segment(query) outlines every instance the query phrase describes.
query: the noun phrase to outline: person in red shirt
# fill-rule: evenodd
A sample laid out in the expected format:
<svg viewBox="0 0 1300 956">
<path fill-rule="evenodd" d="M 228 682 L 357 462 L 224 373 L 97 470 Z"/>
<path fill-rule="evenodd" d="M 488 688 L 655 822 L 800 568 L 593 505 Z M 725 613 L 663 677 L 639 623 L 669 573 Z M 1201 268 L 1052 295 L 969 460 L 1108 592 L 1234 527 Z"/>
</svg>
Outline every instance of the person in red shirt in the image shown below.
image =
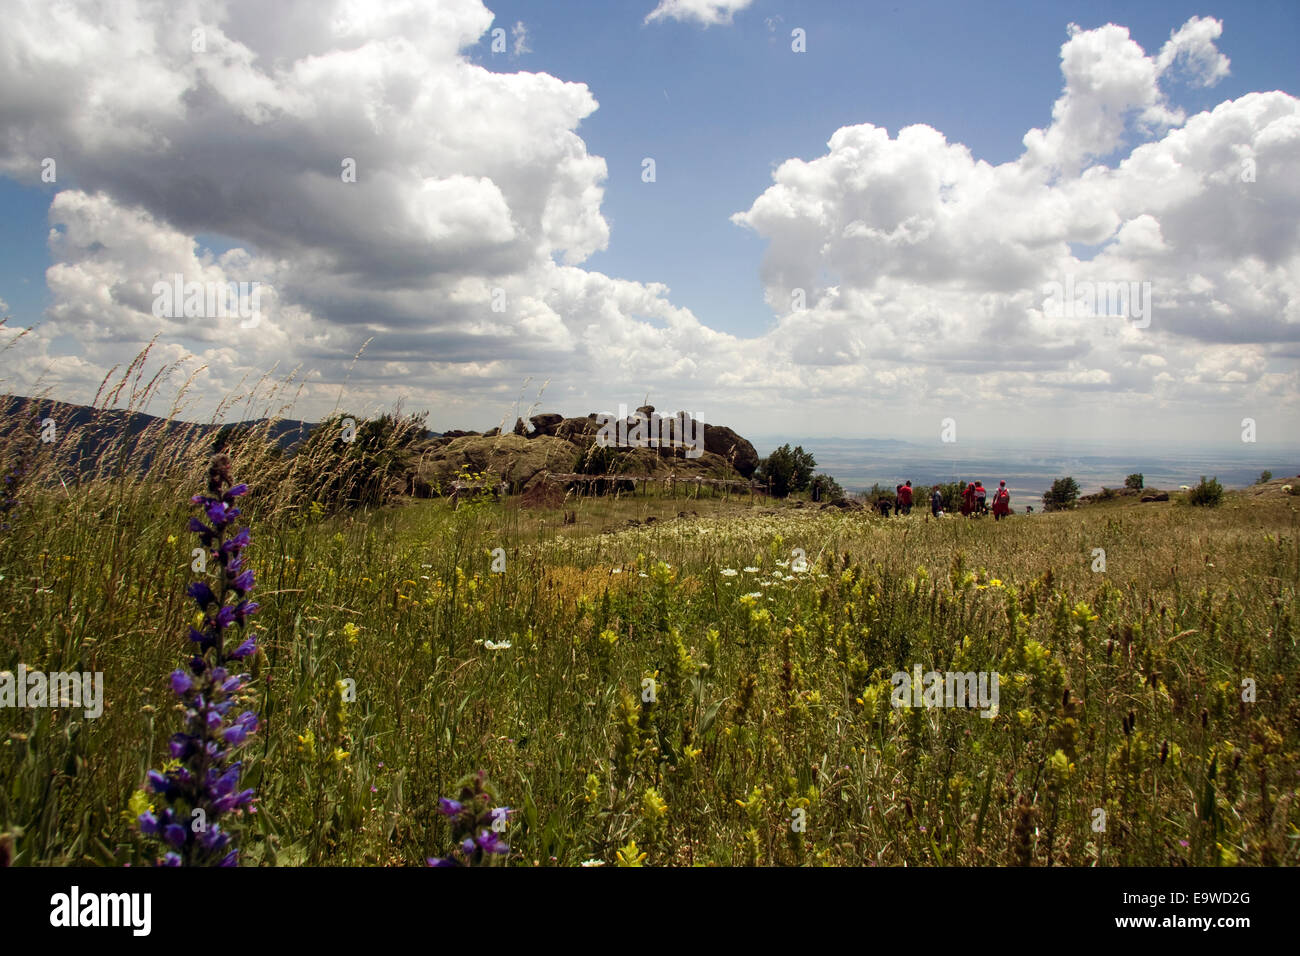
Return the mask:
<svg viewBox="0 0 1300 956">
<path fill-rule="evenodd" d="M 1006 486 L 1005 480 L 1002 480 L 994 497 L 993 512 L 995 520 L 1000 520 L 1003 516 L 1010 516 L 1009 492 Z"/>
<path fill-rule="evenodd" d="M 908 480 L 905 485 L 901 486 L 898 491 L 898 498 L 903 515 L 910 515 L 913 502 L 913 492 L 910 480 Z"/>
<path fill-rule="evenodd" d="M 961 498 L 961 514 L 964 516 L 970 516 L 973 511 L 975 506 L 975 488 L 973 483 L 968 483 L 962 487 Z"/>
</svg>

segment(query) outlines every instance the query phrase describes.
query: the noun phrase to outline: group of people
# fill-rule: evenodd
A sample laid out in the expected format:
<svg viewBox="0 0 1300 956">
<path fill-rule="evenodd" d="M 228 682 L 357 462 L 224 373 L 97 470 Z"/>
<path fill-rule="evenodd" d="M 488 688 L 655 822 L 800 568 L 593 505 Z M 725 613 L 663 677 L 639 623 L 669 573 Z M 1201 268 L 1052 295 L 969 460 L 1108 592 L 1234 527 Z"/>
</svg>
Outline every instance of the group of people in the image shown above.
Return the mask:
<svg viewBox="0 0 1300 956">
<path fill-rule="evenodd" d="M 961 484 L 959 509 L 962 516 L 984 515 L 990 512 L 989 493 L 979 480 Z M 913 489 L 910 479 L 904 484 L 896 486 L 896 494 L 892 503 L 886 498 L 882 498 L 876 503 L 883 516 L 889 516 L 891 505 L 894 514 L 910 515 L 913 504 Z M 1004 479 L 992 496 L 991 511 L 996 521 L 1010 515 L 1010 496 Z M 943 514 L 943 496 L 941 487 L 936 485 L 931 492 L 931 509 L 934 518 Z"/>
</svg>

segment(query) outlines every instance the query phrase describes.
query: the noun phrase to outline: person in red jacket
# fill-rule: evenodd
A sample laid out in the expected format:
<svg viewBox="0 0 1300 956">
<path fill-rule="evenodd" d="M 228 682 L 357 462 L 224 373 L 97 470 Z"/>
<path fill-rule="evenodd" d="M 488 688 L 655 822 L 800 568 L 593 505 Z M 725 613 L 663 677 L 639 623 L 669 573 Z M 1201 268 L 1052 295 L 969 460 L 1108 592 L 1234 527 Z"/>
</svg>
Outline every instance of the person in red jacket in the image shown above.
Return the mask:
<svg viewBox="0 0 1300 956">
<path fill-rule="evenodd" d="M 904 486 L 900 486 L 898 493 L 898 499 L 903 515 L 910 515 L 913 502 L 913 490 L 909 479 Z"/>
<path fill-rule="evenodd" d="M 967 484 L 962 488 L 961 497 L 961 514 L 964 516 L 970 516 L 974 510 L 975 506 L 975 487 L 973 482 Z"/>
<path fill-rule="evenodd" d="M 1009 492 L 1006 486 L 1005 480 L 1002 480 L 994 497 L 993 510 L 995 520 L 1000 520 L 1003 516 L 1010 516 Z"/>
</svg>

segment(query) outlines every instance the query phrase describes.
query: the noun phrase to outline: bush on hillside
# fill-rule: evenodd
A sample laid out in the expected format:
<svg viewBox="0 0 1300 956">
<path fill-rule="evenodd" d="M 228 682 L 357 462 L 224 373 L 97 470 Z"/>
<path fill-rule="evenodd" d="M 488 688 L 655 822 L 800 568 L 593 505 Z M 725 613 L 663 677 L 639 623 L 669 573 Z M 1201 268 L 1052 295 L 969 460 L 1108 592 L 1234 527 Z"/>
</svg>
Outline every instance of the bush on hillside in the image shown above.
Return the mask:
<svg viewBox="0 0 1300 956">
<path fill-rule="evenodd" d="M 1223 489 L 1221 484 L 1217 481 L 1217 477 L 1207 480 L 1205 476 L 1201 476 L 1200 482 L 1189 491 L 1188 496 L 1189 503 L 1196 506 L 1215 507 L 1221 504 L 1223 499 Z"/>
<path fill-rule="evenodd" d="M 1133 490 L 1142 490 L 1144 487 L 1144 476 L 1140 473 L 1133 473 L 1126 477 L 1125 482 L 1125 488 Z"/>
<path fill-rule="evenodd" d="M 386 413 L 371 420 L 345 414 L 335 415 L 317 425 L 289 461 L 280 486 L 282 498 L 295 507 L 307 507 L 316 502 L 327 513 L 354 507 L 381 506 L 405 490 L 408 477 L 414 470 L 415 446 L 425 435 L 425 415 L 398 416 Z"/>
<path fill-rule="evenodd" d="M 845 492 L 839 484 L 831 475 L 819 474 L 813 477 L 809 487 L 811 499 L 815 502 L 833 502 L 843 500 L 845 496 Z"/>
<path fill-rule="evenodd" d="M 1044 493 L 1042 498 L 1044 510 L 1049 511 L 1065 510 L 1073 506 L 1079 495 L 1079 487 L 1076 481 L 1068 476 L 1054 481 L 1050 490 Z"/>
</svg>

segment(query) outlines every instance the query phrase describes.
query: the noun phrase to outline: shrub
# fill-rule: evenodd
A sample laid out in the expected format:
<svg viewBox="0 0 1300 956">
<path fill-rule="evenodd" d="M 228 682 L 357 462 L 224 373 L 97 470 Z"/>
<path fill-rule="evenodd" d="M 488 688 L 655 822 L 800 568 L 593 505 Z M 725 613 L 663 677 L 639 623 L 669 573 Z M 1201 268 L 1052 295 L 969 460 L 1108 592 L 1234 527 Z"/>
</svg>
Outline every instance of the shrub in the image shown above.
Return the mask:
<svg viewBox="0 0 1300 956">
<path fill-rule="evenodd" d="M 819 474 L 814 476 L 810 484 L 810 493 L 813 501 L 836 502 L 845 498 L 845 494 L 842 488 L 833 477 L 825 474 Z"/>
<path fill-rule="evenodd" d="M 1133 473 L 1126 477 L 1125 482 L 1125 488 L 1133 490 L 1142 490 L 1144 487 L 1144 476 L 1140 473 Z"/>
<path fill-rule="evenodd" d="M 1043 495 L 1043 506 L 1045 511 L 1063 510 L 1072 506 L 1078 497 L 1080 488 L 1073 478 L 1068 476 L 1054 481 L 1050 490 Z"/>
<path fill-rule="evenodd" d="M 1217 481 L 1217 477 L 1207 480 L 1205 476 L 1201 476 L 1200 482 L 1189 491 L 1188 498 L 1189 503 L 1196 506 L 1215 507 L 1222 503 L 1223 495 L 1222 485 Z"/>
<path fill-rule="evenodd" d="M 295 506 L 304 508 L 317 501 L 327 513 L 358 506 L 381 506 L 405 489 L 407 477 L 414 469 L 415 445 L 425 437 L 424 415 L 401 416 L 387 413 L 369 420 L 343 414 L 333 416 L 315 427 L 288 463 L 285 483 L 279 489 L 283 499 Z"/>
<path fill-rule="evenodd" d="M 1097 496 L 1097 500 L 1108 500 L 1116 498 L 1118 494 L 1117 490 L 1103 486 Z"/>
<path fill-rule="evenodd" d="M 1263 470 L 1256 484 L 1265 484 L 1272 480 L 1273 475 L 1271 471 L 1267 470 Z"/>
</svg>

